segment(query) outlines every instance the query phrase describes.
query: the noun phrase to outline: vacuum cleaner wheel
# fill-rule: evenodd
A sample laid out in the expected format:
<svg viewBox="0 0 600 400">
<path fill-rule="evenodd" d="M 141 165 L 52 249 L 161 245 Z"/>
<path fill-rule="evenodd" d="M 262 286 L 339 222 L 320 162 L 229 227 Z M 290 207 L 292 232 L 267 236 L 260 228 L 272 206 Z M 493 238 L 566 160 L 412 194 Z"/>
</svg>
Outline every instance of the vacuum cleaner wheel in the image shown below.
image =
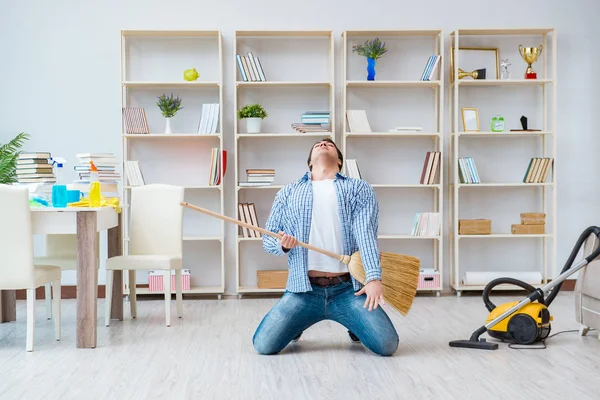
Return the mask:
<svg viewBox="0 0 600 400">
<path fill-rule="evenodd" d="M 539 332 L 535 320 L 531 316 L 524 314 L 518 314 L 511 318 L 508 324 L 508 332 L 516 343 L 526 345 L 534 343 L 538 337 Z"/>
</svg>

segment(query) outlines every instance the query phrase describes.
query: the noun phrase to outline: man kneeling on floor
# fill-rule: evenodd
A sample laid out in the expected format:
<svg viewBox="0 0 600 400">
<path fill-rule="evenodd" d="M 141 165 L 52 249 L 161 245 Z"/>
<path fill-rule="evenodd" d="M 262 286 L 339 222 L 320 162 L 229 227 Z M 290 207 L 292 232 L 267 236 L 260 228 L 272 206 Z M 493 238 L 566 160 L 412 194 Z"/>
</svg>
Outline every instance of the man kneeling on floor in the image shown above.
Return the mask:
<svg viewBox="0 0 600 400">
<path fill-rule="evenodd" d="M 346 327 L 352 341 L 360 342 L 377 355 L 391 356 L 398 348 L 399 338 L 391 320 L 379 305 L 384 303 L 380 261 L 377 240 L 379 207 L 373 190 L 364 180 L 346 177 L 340 173 L 343 163 L 343 155 L 331 139 L 322 139 L 311 148 L 307 162 L 310 171 L 296 182 L 287 185 L 277 193 L 265 229 L 284 235 L 281 240 L 263 234 L 263 247 L 268 253 L 280 256 L 287 255 L 289 273 L 285 294 L 262 320 L 253 337 L 253 345 L 259 354 L 277 354 L 292 341 L 298 341 L 305 329 L 322 320 L 333 320 Z M 347 265 L 331 257 L 297 246 L 298 240 L 335 253 L 350 255 L 359 250 L 366 274 L 366 285 L 359 284 L 349 273 Z"/>
</svg>

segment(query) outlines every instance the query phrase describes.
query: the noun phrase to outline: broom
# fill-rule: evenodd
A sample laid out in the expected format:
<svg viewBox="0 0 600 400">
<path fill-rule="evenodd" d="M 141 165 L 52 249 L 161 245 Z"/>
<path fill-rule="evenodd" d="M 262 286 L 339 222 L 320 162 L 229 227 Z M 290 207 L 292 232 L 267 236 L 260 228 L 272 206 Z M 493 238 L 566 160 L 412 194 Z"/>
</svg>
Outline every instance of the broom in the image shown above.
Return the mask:
<svg viewBox="0 0 600 400">
<path fill-rule="evenodd" d="M 388 303 L 402 314 L 406 316 L 411 307 L 416 294 L 420 270 L 420 259 L 412 256 L 384 252 L 380 252 L 380 258 L 382 273 L 383 296 Z M 338 254 L 298 241 L 298 245 L 308 249 L 334 258 L 347 265 L 350 273 L 357 281 L 364 285 L 366 276 L 359 250 L 350 256 Z M 282 236 L 251 224 L 240 221 L 182 201 L 181 205 L 221 219 L 281 240 Z"/>
</svg>

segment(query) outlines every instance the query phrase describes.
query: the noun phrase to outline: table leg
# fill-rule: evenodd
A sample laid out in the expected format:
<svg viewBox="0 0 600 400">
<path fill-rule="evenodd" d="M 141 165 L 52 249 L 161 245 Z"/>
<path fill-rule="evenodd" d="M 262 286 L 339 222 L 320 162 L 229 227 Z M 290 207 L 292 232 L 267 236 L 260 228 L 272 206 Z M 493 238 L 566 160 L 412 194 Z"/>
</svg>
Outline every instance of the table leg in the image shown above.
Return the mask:
<svg viewBox="0 0 600 400">
<path fill-rule="evenodd" d="M 16 291 L 12 290 L 4 290 L 0 292 L 0 323 L 7 322 L 16 321 Z"/>
<path fill-rule="evenodd" d="M 97 243 L 97 216 L 95 212 L 91 211 L 79 211 L 77 214 L 77 300 L 76 323 L 76 348 L 95 348 L 97 345 L 97 288 L 98 284 L 97 257 L 96 253 Z"/>
<path fill-rule="evenodd" d="M 123 298 L 123 271 L 115 269 L 113 277 L 112 302 L 111 303 L 111 319 L 123 320 L 124 309 Z M 122 213 L 118 213 L 118 225 L 108 230 L 108 258 L 122 255 L 122 240 L 121 231 Z"/>
</svg>

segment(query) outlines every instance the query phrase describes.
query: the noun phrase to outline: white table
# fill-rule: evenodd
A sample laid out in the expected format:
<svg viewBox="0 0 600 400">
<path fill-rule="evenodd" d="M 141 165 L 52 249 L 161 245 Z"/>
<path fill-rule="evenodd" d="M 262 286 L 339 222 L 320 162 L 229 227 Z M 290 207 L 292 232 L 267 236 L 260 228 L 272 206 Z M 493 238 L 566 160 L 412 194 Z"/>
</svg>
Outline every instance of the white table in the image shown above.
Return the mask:
<svg viewBox="0 0 600 400">
<path fill-rule="evenodd" d="M 97 233 L 108 229 L 108 258 L 122 254 L 121 237 L 121 214 L 117 213 L 111 206 L 97 208 L 81 207 L 55 208 L 51 207 L 32 207 L 32 230 L 34 234 L 77 234 L 77 299 L 76 322 L 76 348 L 95 348 L 97 344 L 97 300 L 98 294 Z M 123 320 L 123 288 L 121 271 L 115 271 L 113 286 L 113 298 L 111 310 L 111 318 Z M 14 320 L 16 316 L 14 291 L 3 291 L 0 295 L 0 322 Z"/>
</svg>

